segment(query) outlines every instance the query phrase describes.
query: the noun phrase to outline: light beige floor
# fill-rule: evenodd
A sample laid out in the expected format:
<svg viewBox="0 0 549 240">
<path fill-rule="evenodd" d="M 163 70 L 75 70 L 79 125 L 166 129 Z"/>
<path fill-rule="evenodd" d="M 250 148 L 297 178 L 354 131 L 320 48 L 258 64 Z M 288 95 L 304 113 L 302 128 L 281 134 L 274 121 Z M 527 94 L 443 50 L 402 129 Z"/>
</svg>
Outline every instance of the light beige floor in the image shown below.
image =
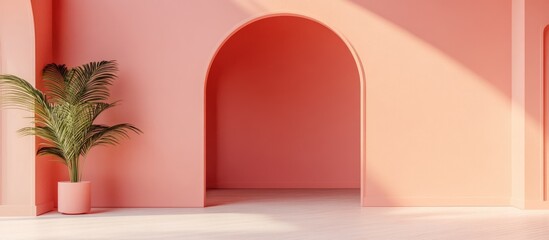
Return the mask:
<svg viewBox="0 0 549 240">
<path fill-rule="evenodd" d="M 0 218 L 0 239 L 36 239 L 49 240 L 72 239 L 249 239 L 328 239 L 332 240 L 353 239 L 441 239 L 448 240 L 453 239 L 468 240 L 472 239 L 549 240 L 549 211 L 525 211 L 512 208 L 493 207 L 473 208 L 359 208 L 359 190 L 214 190 L 207 193 L 210 207 L 190 209 L 95 209 L 91 215 L 67 216 L 52 212 L 39 217 L 11 218 Z"/>
</svg>

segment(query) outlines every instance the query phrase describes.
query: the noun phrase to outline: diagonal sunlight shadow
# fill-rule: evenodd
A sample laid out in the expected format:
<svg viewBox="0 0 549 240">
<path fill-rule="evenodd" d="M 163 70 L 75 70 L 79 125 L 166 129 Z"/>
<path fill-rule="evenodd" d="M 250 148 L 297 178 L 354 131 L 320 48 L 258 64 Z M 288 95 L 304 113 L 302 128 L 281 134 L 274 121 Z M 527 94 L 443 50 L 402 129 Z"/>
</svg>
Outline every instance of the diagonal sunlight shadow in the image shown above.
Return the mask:
<svg viewBox="0 0 549 240">
<path fill-rule="evenodd" d="M 511 101 L 510 5 L 487 2 L 473 6 L 460 2 L 449 3 L 432 0 L 411 1 L 407 3 L 393 0 L 385 1 L 349 0 L 308 2 L 304 1 L 248 0 L 233 0 L 253 15 L 277 12 L 285 12 L 301 14 L 315 18 L 340 31 L 354 46 L 364 65 L 366 84 L 366 115 L 367 135 L 375 137 L 376 141 L 367 141 L 367 151 L 371 159 L 376 159 L 375 168 L 366 168 L 366 176 L 370 180 L 372 176 L 380 183 L 391 183 L 383 188 L 389 196 L 392 192 L 405 193 L 412 197 L 432 196 L 433 192 L 441 196 L 476 196 L 495 199 L 510 196 L 510 152 L 494 150 L 510 149 Z M 399 181 L 395 182 L 394 175 L 399 175 Z M 405 156 L 409 161 L 398 161 Z"/>
<path fill-rule="evenodd" d="M 489 83 L 507 97 L 511 98 L 511 50 L 511 3 L 503 4 L 499 1 L 475 1 L 474 6 L 458 1 L 417 0 L 413 1 L 387 0 L 383 1 L 351 0 L 349 2 L 386 20 L 440 51 L 445 55 L 476 74 L 484 81 Z"/>
</svg>

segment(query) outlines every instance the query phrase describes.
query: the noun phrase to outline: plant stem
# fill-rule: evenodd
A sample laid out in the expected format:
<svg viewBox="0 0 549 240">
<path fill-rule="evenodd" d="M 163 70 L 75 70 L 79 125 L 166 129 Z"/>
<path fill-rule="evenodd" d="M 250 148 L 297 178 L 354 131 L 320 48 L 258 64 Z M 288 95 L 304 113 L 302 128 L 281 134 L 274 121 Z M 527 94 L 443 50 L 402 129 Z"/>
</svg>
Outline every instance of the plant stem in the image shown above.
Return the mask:
<svg viewBox="0 0 549 240">
<path fill-rule="evenodd" d="M 79 176 L 79 170 L 78 163 L 78 159 L 73 159 L 69 161 L 72 163 L 69 168 L 69 172 L 70 182 L 78 182 L 80 181 Z"/>
</svg>

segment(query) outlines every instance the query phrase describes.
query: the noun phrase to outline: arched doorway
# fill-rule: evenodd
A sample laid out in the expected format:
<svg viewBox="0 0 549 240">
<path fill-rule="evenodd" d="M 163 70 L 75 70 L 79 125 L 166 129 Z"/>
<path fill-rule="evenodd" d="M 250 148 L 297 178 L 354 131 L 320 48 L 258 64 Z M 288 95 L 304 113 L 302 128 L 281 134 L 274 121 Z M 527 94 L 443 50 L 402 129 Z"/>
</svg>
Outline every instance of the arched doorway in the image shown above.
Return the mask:
<svg viewBox="0 0 549 240">
<path fill-rule="evenodd" d="M 361 188 L 362 183 L 363 141 L 362 127 L 363 77 L 360 63 L 352 48 L 339 34 L 320 22 L 310 18 L 292 14 L 278 14 L 260 17 L 246 23 L 229 35 L 221 45 L 212 59 L 206 81 L 206 188 Z"/>
</svg>

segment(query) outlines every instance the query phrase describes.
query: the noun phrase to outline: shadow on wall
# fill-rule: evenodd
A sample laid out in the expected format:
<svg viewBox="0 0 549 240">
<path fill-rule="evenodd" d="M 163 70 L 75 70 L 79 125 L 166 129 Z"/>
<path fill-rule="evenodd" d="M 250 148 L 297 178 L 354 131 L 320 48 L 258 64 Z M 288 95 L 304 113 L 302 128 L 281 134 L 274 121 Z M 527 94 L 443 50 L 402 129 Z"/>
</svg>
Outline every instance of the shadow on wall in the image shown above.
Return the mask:
<svg viewBox="0 0 549 240">
<path fill-rule="evenodd" d="M 435 47 L 477 74 L 501 92 L 506 97 L 511 98 L 511 27 L 511 3 L 502 4 L 501 0 L 473 1 L 469 4 L 459 1 L 417 0 L 413 1 L 391 0 L 380 1 L 372 0 L 349 0 L 354 4 L 368 10 L 393 23 L 424 41 Z"/>
<path fill-rule="evenodd" d="M 346 0 L 323 2 L 312 4 L 300 2 L 288 2 L 273 0 L 234 0 L 240 7 L 254 13 L 286 11 L 295 9 L 299 12 L 306 11 L 308 16 L 321 16 L 340 26 L 342 31 L 349 33 L 348 38 L 355 38 L 359 36 L 360 41 L 353 41 L 356 47 L 364 43 L 375 44 L 372 39 L 380 36 L 371 35 L 363 36 L 372 29 L 364 29 L 365 22 L 369 20 L 369 28 L 380 28 L 371 23 L 372 14 L 381 20 L 392 24 L 400 30 L 410 34 L 440 51 L 477 74 L 502 92 L 503 96 L 511 97 L 510 83 L 511 65 L 511 6 L 510 1 L 504 2 L 498 0 L 476 1 L 448 1 L 426 0 L 409 1 L 395 0 L 380 1 L 374 0 Z M 368 61 L 369 56 L 364 56 L 364 60 Z M 411 39 L 399 39 L 406 42 Z"/>
<path fill-rule="evenodd" d="M 226 41 L 214 59 L 208 77 L 206 94 L 207 188 L 360 188 L 360 78 L 356 62 L 346 44 L 328 28 L 305 18 L 293 16 L 273 16 L 258 20 L 244 27 Z"/>
<path fill-rule="evenodd" d="M 252 16 L 275 12 L 295 12 L 316 18 L 346 34 L 364 61 L 369 79 L 368 97 L 371 105 L 368 124 L 375 124 L 368 131 L 377 140 L 366 143 L 373 146 L 368 152 L 376 157 L 367 160 L 384 159 L 369 169 L 390 193 L 444 195 L 448 193 L 467 196 L 507 196 L 507 170 L 499 163 L 509 158 L 501 149 L 508 148 L 509 91 L 510 77 L 503 72 L 510 70 L 510 29 L 504 28 L 510 24 L 509 5 L 498 0 L 445 2 L 421 0 L 411 2 L 391 0 L 385 1 L 370 0 L 310 1 L 251 0 L 215 1 L 169 1 L 159 4 L 143 1 L 130 5 L 117 1 L 81 1 L 55 0 L 55 35 L 56 61 L 74 65 L 89 59 L 108 57 L 120 60 L 122 69 L 130 74 L 135 91 L 119 91 L 114 97 L 141 107 L 139 111 L 147 114 L 131 120 L 147 131 L 147 137 L 133 140 L 131 152 L 99 152 L 89 172 L 90 180 L 99 182 L 105 169 L 127 169 L 111 175 L 114 179 L 97 184 L 96 204 L 115 206 L 198 206 L 202 201 L 203 185 L 194 183 L 202 181 L 202 140 L 202 110 L 202 79 L 212 51 L 225 32 L 239 22 Z M 113 205 L 109 193 L 102 190 L 113 182 L 119 183 L 120 205 Z M 166 109 L 157 106 L 172 106 L 173 100 L 165 96 L 178 96 L 180 107 L 170 110 L 170 118 L 158 118 L 166 113 Z M 186 136 L 175 141 L 162 141 L 174 136 Z M 190 81 L 174 81 L 172 76 L 176 76 Z M 442 4 L 459 4 L 455 7 L 439 6 Z M 153 16 L 155 21 L 137 16 Z M 120 15 L 121 10 L 135 18 Z M 143 61 L 143 59 L 162 59 L 162 61 Z M 431 169 L 418 174 L 414 170 Z M 397 176 L 399 181 L 387 182 Z M 193 9 L 182 14 L 181 9 Z M 412 158 L 419 161 L 400 161 Z M 130 111 L 118 110 L 123 115 Z"/>
<path fill-rule="evenodd" d="M 505 203 L 510 196 L 511 174 L 510 168 L 511 60 L 511 3 L 493 0 L 483 1 L 452 1 L 421 0 L 410 2 L 395 0 L 384 1 L 362 0 L 320 1 L 314 4 L 299 1 L 253 0 L 241 0 L 236 2 L 252 13 L 288 11 L 315 17 L 342 32 L 353 44 L 364 63 L 366 75 L 366 147 L 365 197 L 377 197 L 369 188 L 369 181 L 373 178 L 382 183 L 386 193 L 399 197 L 401 205 L 415 205 L 414 199 L 421 198 L 434 205 L 456 204 L 451 200 L 462 197 L 480 205 Z"/>
</svg>

